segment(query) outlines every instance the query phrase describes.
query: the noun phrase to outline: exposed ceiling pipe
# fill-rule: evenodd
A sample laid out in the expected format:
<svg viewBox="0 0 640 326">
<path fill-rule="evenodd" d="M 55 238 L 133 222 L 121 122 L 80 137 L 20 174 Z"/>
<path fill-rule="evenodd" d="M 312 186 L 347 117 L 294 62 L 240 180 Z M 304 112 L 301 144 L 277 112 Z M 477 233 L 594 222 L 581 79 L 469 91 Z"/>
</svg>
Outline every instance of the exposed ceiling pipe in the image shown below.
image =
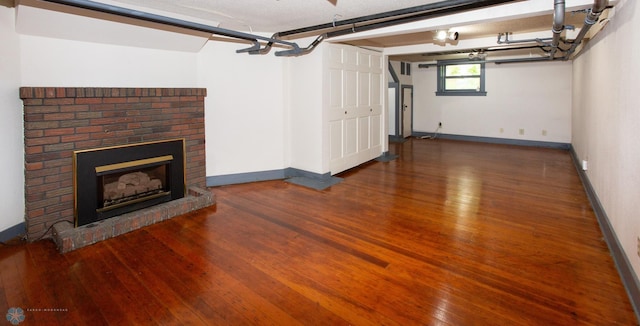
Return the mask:
<svg viewBox="0 0 640 326">
<path fill-rule="evenodd" d="M 565 18 L 565 0 L 554 0 L 554 9 L 552 31 L 552 38 L 539 39 L 539 38 L 534 39 L 516 40 L 509 40 L 509 33 L 502 33 L 498 34 L 498 44 L 510 44 L 523 43 L 536 42 L 544 46 L 550 47 L 549 56 L 547 59 L 554 60 L 556 52 L 558 51 L 561 38 L 561 34 L 565 28 L 564 24 Z M 505 36 L 505 41 L 501 40 L 503 35 Z M 533 60 L 527 59 L 528 62 Z M 552 43 L 544 43 L 550 41 Z"/>
<path fill-rule="evenodd" d="M 323 35 L 318 36 L 310 45 L 305 48 L 301 49 L 297 49 L 278 51 L 274 54 L 277 56 L 298 56 L 307 54 L 311 52 L 326 38 L 326 34 L 321 34 Z"/>
<path fill-rule="evenodd" d="M 477 49 L 461 51 L 453 51 L 438 53 L 434 55 L 467 54 L 480 53 L 512 51 L 518 51 L 530 49 L 538 49 L 542 51 L 547 52 L 544 46 L 540 45 L 533 45 L 531 46 L 509 47 L 499 48 L 501 47 L 491 48 Z M 532 58 L 525 58 L 503 59 L 485 60 L 487 59 L 468 59 L 469 63 L 493 63 L 500 64 L 504 63 L 521 62 L 527 62 L 544 61 L 549 59 L 545 57 L 534 57 Z M 431 66 L 436 66 L 437 62 L 433 64 L 419 64 L 418 67 L 421 68 L 427 68 Z"/>
<path fill-rule="evenodd" d="M 564 30 L 565 10 L 565 0 L 554 0 L 554 20 L 552 30 L 553 35 L 553 39 L 551 45 L 551 50 L 549 54 L 549 59 L 554 61 L 555 57 L 555 53 L 557 52 L 560 41 L 561 34 Z"/>
<path fill-rule="evenodd" d="M 135 10 L 96 2 L 87 0 L 41 0 L 44 1 L 54 3 L 116 15 L 156 23 L 219 35 L 227 37 L 249 41 L 253 43 L 252 47 L 245 49 L 237 50 L 238 53 L 247 52 L 251 54 L 259 54 L 261 47 L 260 41 L 267 42 L 273 44 L 279 44 L 288 48 L 289 53 L 303 52 L 306 49 L 301 49 L 296 43 L 232 30 L 186 21 L 169 17 L 148 13 Z"/>
<path fill-rule="evenodd" d="M 481 48 L 461 50 L 454 51 L 450 51 L 431 53 L 426 53 L 422 55 L 426 57 L 431 56 L 437 56 L 460 55 L 467 55 L 473 53 L 477 53 L 484 52 L 482 53 L 497 52 L 516 51 L 527 50 L 538 49 L 542 51 L 548 52 L 543 45 L 530 45 L 528 46 L 506 47 L 497 47 Z"/>
<path fill-rule="evenodd" d="M 250 54 L 267 54 L 273 45 L 277 44 L 289 48 L 275 53 L 279 56 L 293 56 L 302 55 L 312 52 L 324 39 L 332 37 L 416 21 L 434 17 L 516 1 L 521 0 L 456 0 L 442 1 L 435 3 L 366 16 L 276 33 L 271 38 L 182 20 L 173 18 L 105 4 L 87 0 L 41 0 L 49 2 L 131 18 L 209 33 L 252 42 L 252 46 L 245 49 L 237 50 L 238 53 L 246 52 Z M 563 59 L 567 60 L 583 39 L 590 27 L 596 23 L 601 13 L 608 5 L 608 0 L 595 0 L 593 8 L 585 20 L 585 24 Z M 280 37 L 326 29 L 334 28 L 351 24 L 350 28 L 325 33 L 320 35 L 306 48 L 300 48 L 295 42 L 283 41 Z M 561 33 L 564 28 L 564 0 L 555 0 L 554 23 L 553 29 L 554 37 L 553 55 L 557 51 Z M 373 23 L 357 26 L 356 23 L 373 22 Z M 262 48 L 261 41 L 267 44 Z M 508 62 L 514 62 L 519 59 L 515 59 Z"/>
<path fill-rule="evenodd" d="M 300 48 L 297 49 L 278 51 L 274 54 L 277 56 L 298 56 L 307 54 L 311 52 L 326 38 L 326 34 L 322 34 L 318 36 L 311 44 L 305 48 L 300 49 Z M 269 53 L 275 42 L 268 42 L 265 46 L 249 53 L 253 54 L 265 54 Z M 275 40 L 280 39 L 280 33 L 274 33 L 271 38 Z"/>
<path fill-rule="evenodd" d="M 585 17 L 584 25 L 576 38 L 573 40 L 570 48 L 566 50 L 564 56 L 557 58 L 555 56 L 555 52 L 558 48 L 561 30 L 559 27 L 563 22 L 561 23 L 559 18 L 561 5 L 563 7 L 561 11 L 564 18 L 564 1 L 555 0 L 554 17 L 554 24 L 553 29 L 554 35 L 554 42 L 548 58 L 519 58 L 491 61 L 497 64 L 510 63 L 545 61 L 560 59 L 564 60 L 568 60 L 582 42 L 586 34 L 590 29 L 598 20 L 603 11 L 608 7 L 608 0 L 595 0 L 592 8 L 586 18 Z M 558 43 L 554 43 L 557 37 Z M 559 2 L 563 2 L 563 4 L 559 4 Z M 560 32 L 555 32 L 559 30 Z"/>
<path fill-rule="evenodd" d="M 182 20 L 96 2 L 88 0 L 41 0 L 49 2 L 131 18 L 209 33 L 251 42 L 253 45 L 249 48 L 237 50 L 236 53 L 267 54 L 276 43 L 289 49 L 276 52 L 276 56 L 294 56 L 303 55 L 311 52 L 326 38 L 356 32 L 389 26 L 467 10 L 481 8 L 503 3 L 521 0 L 454 0 L 444 1 L 371 15 L 302 28 L 276 33 L 271 38 Z M 348 29 L 321 34 L 307 48 L 301 48 L 294 42 L 285 41 L 280 38 L 282 37 L 325 29 L 333 28 L 350 25 Z M 379 22 L 363 26 L 356 26 L 357 23 L 367 22 L 377 21 Z M 382 20 L 394 17 L 404 17 L 399 19 Z M 261 41 L 266 43 L 263 48 Z"/>
<path fill-rule="evenodd" d="M 488 62 L 492 62 L 496 64 L 520 63 L 531 62 L 549 61 L 549 58 L 545 57 L 534 57 L 530 58 L 522 58 L 506 59 L 502 59 L 490 61 Z"/>
<path fill-rule="evenodd" d="M 468 10 L 481 8 L 509 2 L 519 1 L 521 0 L 449 0 L 407 8 L 342 20 L 335 20 L 331 23 L 327 23 L 280 32 L 273 34 L 272 39 L 278 39 L 288 36 L 330 29 L 334 29 L 334 31 L 328 32 L 321 35 L 313 41 L 311 45 L 301 51 L 305 54 L 310 52 L 321 42 L 326 38 L 334 37 L 362 31 L 386 27 L 434 17 Z M 268 53 L 274 44 L 270 42 L 258 51 L 261 55 Z M 349 26 L 348 28 L 335 31 L 336 27 Z M 279 55 L 290 55 L 288 51 L 281 51 Z"/>
<path fill-rule="evenodd" d="M 360 23 L 399 17 L 416 14 L 423 14 L 427 12 L 444 9 L 452 9 L 465 6 L 476 5 L 476 8 L 489 6 L 501 3 L 517 1 L 519 0 L 450 0 L 417 6 L 375 14 L 363 16 L 355 18 L 342 20 L 334 20 L 333 22 L 285 31 L 277 33 L 280 37 L 312 32 L 320 30 L 336 28 L 343 26 L 355 27 L 355 25 Z"/>
<path fill-rule="evenodd" d="M 595 0 L 593 6 L 591 10 L 585 19 L 584 24 L 578 35 L 573 41 L 571 47 L 567 51 L 562 59 L 567 61 L 575 51 L 577 47 L 581 44 L 586 34 L 595 23 L 598 22 L 599 18 L 603 11 L 607 8 L 608 4 L 608 0 Z"/>
<path fill-rule="evenodd" d="M 511 44 L 528 43 L 535 42 L 541 44 L 547 44 L 544 42 L 552 41 L 552 38 L 536 38 L 532 39 L 510 40 L 508 36 L 512 33 L 507 32 L 505 33 L 499 33 L 498 36 L 497 44 Z M 502 40 L 502 36 L 504 36 L 504 40 Z"/>
<path fill-rule="evenodd" d="M 408 16 L 402 16 L 398 18 L 368 24 L 359 26 L 355 24 L 351 25 L 351 27 L 340 30 L 328 32 L 326 37 L 328 38 L 381 28 L 418 21 L 430 18 L 458 13 L 470 10 L 483 8 L 505 3 L 519 1 L 521 0 L 455 0 L 453 1 L 443 1 L 431 4 L 431 6 L 435 6 L 436 8 Z"/>
<path fill-rule="evenodd" d="M 520 58 L 508 59 L 486 60 L 470 60 L 467 62 L 471 64 L 482 63 L 491 63 L 500 64 L 517 63 L 534 62 L 549 61 L 549 59 L 545 57 L 534 57 L 532 58 Z M 428 64 L 419 64 L 417 68 L 427 68 L 433 66 L 438 66 L 437 62 L 432 64 L 430 63 Z"/>
</svg>

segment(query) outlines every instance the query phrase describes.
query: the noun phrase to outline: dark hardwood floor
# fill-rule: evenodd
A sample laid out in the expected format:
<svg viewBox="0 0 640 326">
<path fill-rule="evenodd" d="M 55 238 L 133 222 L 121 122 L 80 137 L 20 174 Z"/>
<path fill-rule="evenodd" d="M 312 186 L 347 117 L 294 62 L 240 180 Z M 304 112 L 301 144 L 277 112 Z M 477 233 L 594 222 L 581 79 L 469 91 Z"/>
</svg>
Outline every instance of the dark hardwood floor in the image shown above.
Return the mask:
<svg viewBox="0 0 640 326">
<path fill-rule="evenodd" d="M 139 324 L 186 325 L 523 325 L 637 325 L 637 321 L 568 152 L 557 150 L 451 141 L 414 139 L 402 144 L 391 144 L 390 152 L 401 155 L 392 162 L 370 162 L 340 175 L 345 181 L 321 192 L 280 181 L 273 181 L 211 188 L 217 195 L 218 207 L 201 210 L 63 255 L 59 254 L 51 241 L 0 247 L 0 308 L 4 314 L 11 306 L 24 309 L 24 324 L 115 325 Z"/>
</svg>

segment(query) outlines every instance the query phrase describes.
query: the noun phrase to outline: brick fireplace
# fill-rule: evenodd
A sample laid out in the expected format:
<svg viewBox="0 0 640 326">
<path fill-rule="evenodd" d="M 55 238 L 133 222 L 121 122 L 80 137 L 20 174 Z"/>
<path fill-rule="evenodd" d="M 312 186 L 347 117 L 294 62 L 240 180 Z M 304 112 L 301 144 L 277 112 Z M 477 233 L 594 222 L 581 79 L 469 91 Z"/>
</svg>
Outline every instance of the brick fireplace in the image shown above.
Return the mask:
<svg viewBox="0 0 640 326">
<path fill-rule="evenodd" d="M 213 194 L 206 190 L 204 114 L 204 100 L 207 89 L 197 88 L 72 88 L 20 87 L 20 94 L 24 107 L 25 171 L 25 206 L 27 237 L 31 241 L 44 237 L 51 237 L 56 233 L 64 233 L 69 236 L 65 239 L 54 239 L 63 252 L 186 212 L 214 204 Z M 183 199 L 176 200 L 127 214 L 120 223 L 117 218 L 99 227 L 93 225 L 78 234 L 74 230 L 74 217 L 73 160 L 74 152 L 108 147 L 127 146 L 142 143 L 159 142 L 184 138 L 185 163 L 184 176 L 187 196 Z"/>
</svg>

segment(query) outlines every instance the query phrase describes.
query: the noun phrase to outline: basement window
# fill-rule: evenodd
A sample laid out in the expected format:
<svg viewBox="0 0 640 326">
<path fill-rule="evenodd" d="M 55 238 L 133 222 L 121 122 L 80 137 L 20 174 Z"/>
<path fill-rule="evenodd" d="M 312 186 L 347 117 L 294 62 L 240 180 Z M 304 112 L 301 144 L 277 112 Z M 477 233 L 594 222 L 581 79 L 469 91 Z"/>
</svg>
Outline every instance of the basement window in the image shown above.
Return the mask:
<svg viewBox="0 0 640 326">
<path fill-rule="evenodd" d="M 438 88 L 436 94 L 438 96 L 486 96 L 485 85 L 485 68 L 484 63 L 474 63 L 466 61 L 438 61 L 437 66 L 438 71 L 437 78 L 437 82 Z"/>
</svg>

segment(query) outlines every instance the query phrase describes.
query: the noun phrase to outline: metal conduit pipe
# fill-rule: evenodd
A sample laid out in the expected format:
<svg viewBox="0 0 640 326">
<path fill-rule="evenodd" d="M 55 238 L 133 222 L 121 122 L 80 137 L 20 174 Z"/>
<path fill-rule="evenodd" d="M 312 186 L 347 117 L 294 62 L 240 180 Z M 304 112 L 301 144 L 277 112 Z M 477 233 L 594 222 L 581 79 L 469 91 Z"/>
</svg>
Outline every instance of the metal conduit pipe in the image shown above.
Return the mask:
<svg viewBox="0 0 640 326">
<path fill-rule="evenodd" d="M 485 0 L 450 0 L 402 9 L 394 10 L 376 14 L 341 20 L 337 20 L 330 23 L 316 25 L 284 31 L 277 33 L 281 36 L 286 36 L 311 32 L 319 30 L 333 28 L 346 25 L 351 26 L 355 24 L 365 22 L 413 14 L 446 8 L 451 8 L 474 3 L 490 2 Z"/>
<path fill-rule="evenodd" d="M 326 34 L 321 34 L 323 35 L 318 36 L 310 45 L 305 48 L 279 51 L 278 51 L 274 54 L 277 56 L 298 56 L 307 54 L 311 52 L 326 38 Z M 268 49 L 265 50 L 268 51 Z"/>
<path fill-rule="evenodd" d="M 553 35 L 553 39 L 551 45 L 551 50 L 549 56 L 550 61 L 555 59 L 555 54 L 558 48 L 560 40 L 560 36 L 564 29 L 565 11 L 565 0 L 554 0 L 554 20 L 552 30 Z"/>
<path fill-rule="evenodd" d="M 603 11 L 608 7 L 608 0 L 595 0 L 592 9 L 585 19 L 584 25 L 577 37 L 573 41 L 571 47 L 566 51 L 564 56 L 560 59 L 564 60 L 568 60 L 571 54 L 575 51 L 577 47 L 582 41 L 589 30 L 598 20 Z M 490 61 L 485 61 L 497 64 L 530 62 L 543 61 L 549 61 L 549 58 L 518 58 L 514 59 L 509 59 Z M 554 17 L 554 30 L 556 26 L 555 14 Z M 555 56 L 550 55 L 551 60 L 553 60 Z M 554 32 L 554 37 L 559 34 Z M 557 49 L 557 45 L 551 50 Z M 557 5 L 558 0 L 554 1 Z"/>
<path fill-rule="evenodd" d="M 435 53 L 432 54 L 437 55 L 466 55 L 479 52 L 485 52 L 483 53 L 494 52 L 519 51 L 523 50 L 532 49 L 538 49 L 545 52 L 548 52 L 543 45 L 531 45 L 529 46 L 505 47 L 492 47 L 488 48 L 472 49 L 456 51 L 450 51 Z M 487 61 L 486 59 L 482 61 Z"/>
<path fill-rule="evenodd" d="M 506 33 L 499 33 L 498 35 L 497 44 L 513 44 L 528 43 L 535 42 L 542 45 L 549 44 L 544 42 L 552 41 L 552 38 L 541 38 L 527 39 L 513 40 L 509 40 L 509 37 L 510 33 L 508 32 Z M 502 40 L 502 36 L 505 36 L 504 40 Z"/>
<path fill-rule="evenodd" d="M 550 60 L 545 57 L 536 57 L 532 58 L 520 58 L 508 59 L 486 60 L 479 60 L 467 61 L 470 63 L 484 63 L 505 64 L 514 63 L 537 62 L 547 62 Z M 419 64 L 417 68 L 428 68 L 432 66 L 438 66 L 437 62 L 432 64 Z"/>
<path fill-rule="evenodd" d="M 247 52 L 252 54 L 259 53 L 261 46 L 259 41 L 280 44 L 290 48 L 291 53 L 303 50 L 295 43 L 261 36 L 207 25 L 182 20 L 121 7 L 114 6 L 87 0 L 42 0 L 49 2 L 106 13 L 156 23 L 219 35 L 227 37 L 249 41 L 253 43 L 252 47 L 236 51 L 239 52 Z"/>
<path fill-rule="evenodd" d="M 441 16 L 463 12 L 464 11 L 483 8 L 505 3 L 518 1 L 520 0 L 486 0 L 482 1 L 463 1 L 463 3 L 459 2 L 459 5 L 455 6 L 444 6 L 439 9 L 408 16 L 398 18 L 370 24 L 358 26 L 354 25 L 349 28 L 333 31 L 327 33 L 327 38 L 339 36 L 370 30 L 392 26 L 431 18 Z M 435 4 L 448 3 L 451 1 L 442 1 Z"/>
<path fill-rule="evenodd" d="M 298 56 L 307 54 L 311 52 L 326 38 L 327 34 L 323 34 L 318 36 L 311 44 L 305 48 L 300 48 L 288 50 L 278 51 L 274 54 L 277 56 Z M 259 49 L 248 52 L 251 54 L 261 54 L 263 55 L 269 53 L 275 42 L 268 42 L 265 46 Z M 276 39 L 280 38 L 279 33 L 274 33 L 271 38 Z"/>
<path fill-rule="evenodd" d="M 328 29 L 344 26 L 354 26 L 355 24 L 396 17 L 443 9 L 452 8 L 474 4 L 489 6 L 496 3 L 511 2 L 509 1 L 481 0 L 450 0 L 417 6 L 375 14 L 363 16 L 355 18 L 335 21 L 328 23 L 290 30 L 277 33 L 280 37 L 311 32 L 319 30 Z"/>
<path fill-rule="evenodd" d="M 545 47 L 544 45 L 532 45 L 530 46 L 526 46 L 510 47 L 500 48 L 502 47 L 487 48 L 483 50 L 484 52 L 511 51 L 518 50 L 535 49 L 539 49 L 546 52 Z"/>
<path fill-rule="evenodd" d="M 274 33 L 271 39 L 276 39 L 297 34 L 308 33 L 320 30 L 330 29 L 342 26 L 349 26 L 349 28 L 330 32 L 320 35 L 313 43 L 303 50 L 304 54 L 311 52 L 316 46 L 326 38 L 334 37 L 362 31 L 386 27 L 409 22 L 421 20 L 447 14 L 451 14 L 468 10 L 482 8 L 504 3 L 518 1 L 520 0 L 449 0 L 435 3 L 364 16 L 301 28 Z M 274 44 L 270 42 L 261 49 L 257 51 L 261 54 L 268 53 Z M 278 55 L 294 55 L 287 51 L 280 51 Z M 371 22 L 376 21 L 378 22 L 357 26 L 355 24 Z"/>
<path fill-rule="evenodd" d="M 570 56 L 574 53 L 576 49 L 582 42 L 586 34 L 590 29 L 598 20 L 603 11 L 607 8 L 608 4 L 608 0 L 595 0 L 592 8 L 590 12 L 585 19 L 584 24 L 577 37 L 573 41 L 571 47 L 567 51 L 565 55 L 562 59 L 564 60 L 568 60 Z"/>
<path fill-rule="evenodd" d="M 531 58 L 522 58 L 506 59 L 502 59 L 489 61 L 487 62 L 492 62 L 496 64 L 520 63 L 528 62 L 532 62 L 549 61 L 549 58 L 543 57 L 535 57 Z"/>
</svg>

